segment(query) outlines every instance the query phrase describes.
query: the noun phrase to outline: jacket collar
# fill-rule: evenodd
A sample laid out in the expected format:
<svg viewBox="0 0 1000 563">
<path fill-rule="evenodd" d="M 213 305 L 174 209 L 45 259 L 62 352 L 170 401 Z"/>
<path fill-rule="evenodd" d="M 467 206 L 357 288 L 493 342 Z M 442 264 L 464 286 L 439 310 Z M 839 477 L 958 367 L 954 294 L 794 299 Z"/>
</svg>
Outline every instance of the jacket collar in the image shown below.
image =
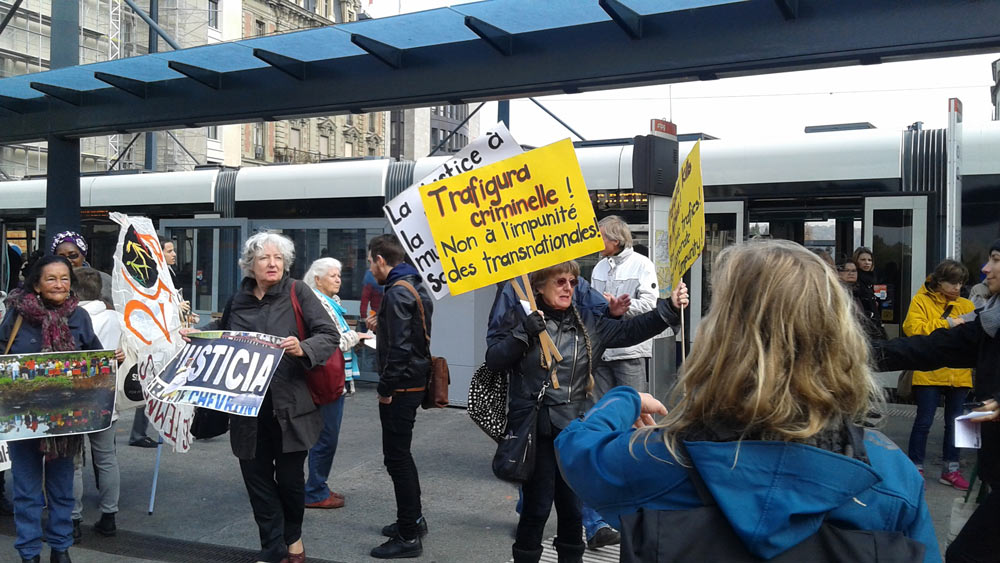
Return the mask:
<svg viewBox="0 0 1000 563">
<path fill-rule="evenodd" d="M 265 293 L 265 297 L 272 296 L 282 293 L 287 293 L 289 290 L 289 285 L 291 282 L 291 278 L 286 273 L 279 282 L 270 287 Z M 248 276 L 243 279 L 241 283 L 241 292 L 252 295 L 257 284 L 255 278 Z"/>
<path fill-rule="evenodd" d="M 620 265 L 626 260 L 634 253 L 634 249 L 631 247 L 627 247 L 617 254 L 607 257 L 612 268 Z"/>
<path fill-rule="evenodd" d="M 384 284 L 386 287 L 390 286 L 401 278 L 408 276 L 416 276 L 419 280 L 419 273 L 416 268 L 406 262 L 402 262 L 392 268 L 388 275 Z"/>
</svg>

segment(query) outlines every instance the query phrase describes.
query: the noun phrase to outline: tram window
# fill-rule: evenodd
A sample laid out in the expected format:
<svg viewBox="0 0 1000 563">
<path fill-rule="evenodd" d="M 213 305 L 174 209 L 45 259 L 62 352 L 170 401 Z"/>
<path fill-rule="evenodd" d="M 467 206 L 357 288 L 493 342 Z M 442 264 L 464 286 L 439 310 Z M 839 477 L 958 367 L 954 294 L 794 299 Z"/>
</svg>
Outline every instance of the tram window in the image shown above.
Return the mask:
<svg viewBox="0 0 1000 563">
<path fill-rule="evenodd" d="M 702 256 L 702 316 L 706 315 L 710 306 L 712 291 L 710 282 L 716 257 L 723 249 L 736 243 L 737 226 L 736 221 L 736 215 L 732 213 L 707 213 L 705 217 L 706 225 L 706 233 L 704 250 Z"/>
<path fill-rule="evenodd" d="M 817 250 L 825 252 L 831 256 L 836 256 L 836 219 L 829 219 L 820 221 L 805 221 L 804 226 L 804 246 L 812 250 Z"/>
<path fill-rule="evenodd" d="M 872 228 L 876 283 L 885 286 L 886 298 L 882 304 L 882 320 L 890 337 L 901 336 L 900 326 L 909 306 L 910 298 L 912 253 L 913 229 L 913 211 L 906 209 L 874 210 Z"/>
<path fill-rule="evenodd" d="M 765 238 L 770 238 L 770 223 L 766 222 L 751 222 L 749 225 L 749 237 L 750 239 L 762 237 Z"/>
</svg>

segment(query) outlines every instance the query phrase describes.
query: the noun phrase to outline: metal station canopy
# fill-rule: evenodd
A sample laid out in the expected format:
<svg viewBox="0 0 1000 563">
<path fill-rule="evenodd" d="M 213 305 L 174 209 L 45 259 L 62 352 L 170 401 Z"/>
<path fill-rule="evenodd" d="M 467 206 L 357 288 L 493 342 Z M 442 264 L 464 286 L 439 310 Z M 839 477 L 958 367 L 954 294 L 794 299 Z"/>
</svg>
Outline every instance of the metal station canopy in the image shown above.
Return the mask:
<svg viewBox="0 0 1000 563">
<path fill-rule="evenodd" d="M 572 92 L 792 70 L 995 51 L 1000 45 L 1000 1 L 975 0 L 492 0 L 446 8 L 67 68 L 0 80 L 0 143 L 38 141 L 50 136 L 70 138 L 150 130 L 300 117 Z"/>
</svg>

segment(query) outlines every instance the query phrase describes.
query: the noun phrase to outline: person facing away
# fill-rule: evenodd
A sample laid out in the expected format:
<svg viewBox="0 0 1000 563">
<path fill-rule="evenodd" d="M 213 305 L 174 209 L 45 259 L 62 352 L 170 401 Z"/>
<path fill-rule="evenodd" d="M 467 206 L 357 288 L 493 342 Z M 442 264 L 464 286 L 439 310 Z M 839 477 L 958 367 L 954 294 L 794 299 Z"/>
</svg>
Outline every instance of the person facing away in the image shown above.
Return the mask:
<svg viewBox="0 0 1000 563">
<path fill-rule="evenodd" d="M 571 487 L 614 526 L 621 522 L 705 506 L 688 472 L 696 472 L 715 501 L 726 529 L 685 529 L 681 538 L 675 529 L 656 529 L 654 533 L 684 542 L 691 552 L 714 547 L 723 533 L 756 558 L 773 559 L 816 533 L 824 522 L 847 529 L 902 532 L 907 548 L 923 549 L 925 563 L 940 562 L 940 552 L 924 497 L 924 481 L 906 456 L 884 434 L 858 426 L 881 399 L 880 389 L 868 366 L 869 349 L 848 295 L 831 269 L 805 247 L 789 241 L 773 240 L 740 243 L 722 250 L 712 271 L 712 307 L 699 325 L 693 348 L 682 368 L 669 411 L 653 397 L 624 386 L 613 389 L 582 418 L 571 423 L 555 440 L 562 472 Z M 622 532 L 624 544 L 632 538 L 629 527 Z M 652 414 L 667 416 L 654 425 Z M 645 553 L 643 561 L 658 560 Z"/>
<path fill-rule="evenodd" d="M 384 294 L 375 320 L 377 365 L 379 376 L 377 388 L 384 463 L 393 482 L 397 510 L 396 521 L 382 528 L 382 534 L 390 539 L 371 550 L 371 556 L 383 559 L 417 557 L 422 553 L 421 537 L 427 533 L 427 525 L 422 512 L 420 483 L 416 465 L 410 452 L 416 411 L 424 397 L 431 368 L 429 345 L 433 304 L 416 268 L 404 261 L 404 250 L 395 236 L 386 234 L 373 238 L 368 244 L 368 263 L 375 280 L 383 286 Z M 416 289 L 416 297 L 406 284 Z"/>
<path fill-rule="evenodd" d="M 968 369 L 941 368 L 933 371 L 914 371 L 912 377 L 912 392 L 918 408 L 909 439 L 908 454 L 923 475 L 927 440 L 940 399 L 944 397 L 944 415 L 943 465 L 940 482 L 962 491 L 968 490 L 969 484 L 959 471 L 959 451 L 955 446 L 954 425 L 951 421 L 962 414 L 963 404 L 972 386 L 972 371 Z M 938 329 L 950 329 L 974 318 L 974 305 L 970 300 L 960 297 L 960 291 L 968 276 L 967 268 L 957 261 L 948 259 L 941 262 L 929 276 L 912 300 L 902 326 L 903 331 L 907 336 L 926 335 Z"/>
</svg>

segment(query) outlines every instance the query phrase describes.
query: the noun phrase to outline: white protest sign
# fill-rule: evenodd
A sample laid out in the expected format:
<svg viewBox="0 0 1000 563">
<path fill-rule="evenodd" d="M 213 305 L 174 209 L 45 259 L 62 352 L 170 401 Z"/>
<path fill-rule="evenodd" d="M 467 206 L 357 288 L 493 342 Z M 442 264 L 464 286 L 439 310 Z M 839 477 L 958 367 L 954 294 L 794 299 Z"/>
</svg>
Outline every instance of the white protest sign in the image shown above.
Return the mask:
<svg viewBox="0 0 1000 563">
<path fill-rule="evenodd" d="M 422 203 L 419 187 L 446 178 L 458 175 L 511 157 L 523 152 L 504 125 L 500 123 L 472 142 L 450 159 L 385 205 L 384 212 L 406 252 L 420 273 L 432 295 L 437 299 L 449 294 L 448 287 Z"/>
</svg>

